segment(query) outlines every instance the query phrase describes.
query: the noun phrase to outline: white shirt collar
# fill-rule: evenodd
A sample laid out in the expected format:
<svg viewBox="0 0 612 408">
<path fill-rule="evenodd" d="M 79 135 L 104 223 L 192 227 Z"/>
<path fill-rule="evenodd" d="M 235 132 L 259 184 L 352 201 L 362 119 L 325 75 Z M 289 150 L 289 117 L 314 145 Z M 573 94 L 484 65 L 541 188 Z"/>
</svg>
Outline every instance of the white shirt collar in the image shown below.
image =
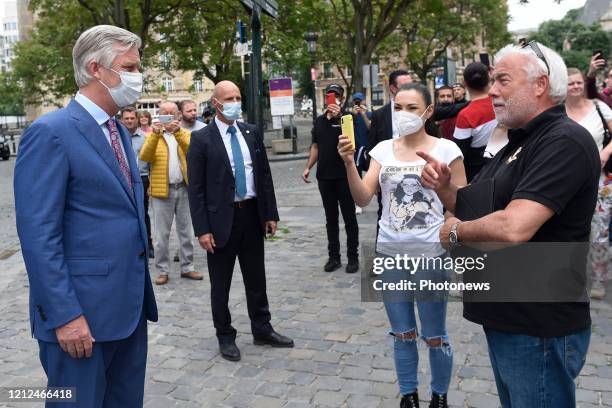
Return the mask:
<svg viewBox="0 0 612 408">
<path fill-rule="evenodd" d="M 221 135 L 222 136 L 226 135 L 229 127 L 227 124 L 219 120 L 217 116 L 216 115 L 214 119 Z M 238 130 L 237 122 L 235 120 L 232 125 Z"/>
<path fill-rule="evenodd" d="M 109 120 L 110 116 L 102 109 L 87 97 L 79 92 L 78 91 L 74 99 L 88 112 L 99 125 L 103 125 Z"/>
</svg>

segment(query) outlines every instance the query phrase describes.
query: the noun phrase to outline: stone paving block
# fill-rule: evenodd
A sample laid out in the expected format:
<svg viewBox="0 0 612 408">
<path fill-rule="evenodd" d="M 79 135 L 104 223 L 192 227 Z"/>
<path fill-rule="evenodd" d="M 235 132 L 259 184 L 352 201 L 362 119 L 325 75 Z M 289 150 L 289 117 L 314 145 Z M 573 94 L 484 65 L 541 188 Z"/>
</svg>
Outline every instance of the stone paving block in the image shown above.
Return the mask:
<svg viewBox="0 0 612 408">
<path fill-rule="evenodd" d="M 261 395 L 271 397 L 280 397 L 285 395 L 289 387 L 288 385 L 280 383 L 263 383 L 255 392 L 256 395 Z"/>
<path fill-rule="evenodd" d="M 255 397 L 251 395 L 235 394 L 230 396 L 221 402 L 219 406 L 230 408 L 251 408 L 253 401 Z"/>
<path fill-rule="evenodd" d="M 376 407 L 380 404 L 381 398 L 374 396 L 354 395 L 350 395 L 346 402 L 348 408 Z"/>
<path fill-rule="evenodd" d="M 339 342 L 344 342 L 348 341 L 352 334 L 350 333 L 330 333 L 325 336 L 326 341 L 327 340 Z"/>
<path fill-rule="evenodd" d="M 465 379 L 460 382 L 460 389 L 467 393 L 484 393 L 491 392 L 495 386 L 493 382 L 477 379 L 469 378 L 471 379 Z"/>
<path fill-rule="evenodd" d="M 361 380 L 370 380 L 370 374 L 372 370 L 364 367 L 349 366 L 345 366 L 340 375 L 343 378 Z"/>
<path fill-rule="evenodd" d="M 500 405 L 499 399 L 495 396 L 484 394 L 471 394 L 467 397 L 466 404 L 468 407 L 479 408 L 490 408 L 499 407 Z"/>
<path fill-rule="evenodd" d="M 612 379 L 605 378 L 589 377 L 580 377 L 579 384 L 580 388 L 588 390 L 599 391 L 612 391 Z"/>
<path fill-rule="evenodd" d="M 322 362 L 335 363 L 339 363 L 343 354 L 340 353 L 328 351 L 324 351 L 326 352 L 318 352 L 312 357 L 313 361 Z"/>
<path fill-rule="evenodd" d="M 281 369 L 267 369 L 262 372 L 258 379 L 264 382 L 277 382 L 286 383 L 289 377 L 294 374 L 294 372 Z"/>
<path fill-rule="evenodd" d="M 179 385 L 175 390 L 170 393 L 170 396 L 177 400 L 186 401 L 193 401 L 201 390 L 201 389 L 196 387 L 184 385 Z"/>
<path fill-rule="evenodd" d="M 292 349 L 288 356 L 289 359 L 303 359 L 307 360 L 312 359 L 316 352 L 317 351 L 306 349 Z"/>
<path fill-rule="evenodd" d="M 317 377 L 313 384 L 313 388 L 320 390 L 338 391 L 341 390 L 345 382 L 342 378 L 327 376 Z"/>
<path fill-rule="evenodd" d="M 397 377 L 395 370 L 375 369 L 373 369 L 370 374 L 369 377 L 372 381 L 389 382 L 395 382 Z"/>
<path fill-rule="evenodd" d="M 591 391 L 582 389 L 577 389 L 576 392 L 576 400 L 579 404 L 584 402 L 588 403 L 592 403 L 596 405 L 599 404 L 599 397 L 600 393 L 598 392 Z"/>
<path fill-rule="evenodd" d="M 151 377 L 155 381 L 170 383 L 173 383 L 180 377 L 184 374 L 183 371 L 171 369 L 156 368 L 156 373 Z"/>
<path fill-rule="evenodd" d="M 345 401 L 348 397 L 348 394 L 341 392 L 337 392 L 325 391 L 321 390 L 316 393 L 313 401 L 315 405 L 331 407 L 340 407 Z"/>
<path fill-rule="evenodd" d="M 261 368 L 249 366 L 244 366 L 237 369 L 234 374 L 235 377 L 247 378 L 251 378 L 255 377 L 265 371 Z"/>
<path fill-rule="evenodd" d="M 286 406 L 287 401 L 282 399 L 262 396 L 257 396 L 252 402 L 252 408 L 280 408 Z"/>
<path fill-rule="evenodd" d="M 286 380 L 287 384 L 304 385 L 308 385 L 312 383 L 317 377 L 314 375 L 309 373 L 299 372 L 295 372 Z"/>
<path fill-rule="evenodd" d="M 213 407 L 218 405 L 230 395 L 228 392 L 216 390 L 208 389 L 204 389 L 195 397 L 195 401 L 201 404 L 202 407 Z"/>
<path fill-rule="evenodd" d="M 171 408 L 177 406 L 177 402 L 171 398 L 167 396 L 160 396 L 149 400 L 144 406 L 146 408 Z"/>
</svg>

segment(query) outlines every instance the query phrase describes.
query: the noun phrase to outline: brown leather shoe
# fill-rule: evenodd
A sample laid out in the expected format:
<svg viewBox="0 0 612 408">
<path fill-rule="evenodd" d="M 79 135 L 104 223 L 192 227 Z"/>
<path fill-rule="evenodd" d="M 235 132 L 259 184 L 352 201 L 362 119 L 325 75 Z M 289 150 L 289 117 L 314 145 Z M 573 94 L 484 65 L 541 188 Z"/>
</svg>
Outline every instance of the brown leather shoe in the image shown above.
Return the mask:
<svg viewBox="0 0 612 408">
<path fill-rule="evenodd" d="M 193 280 L 201 280 L 203 279 L 203 275 L 200 273 L 195 271 L 191 271 L 189 272 L 181 273 L 181 278 L 185 278 Z"/>
<path fill-rule="evenodd" d="M 169 279 L 168 275 L 167 275 L 162 274 L 158 276 L 155 281 L 155 284 L 159 285 L 163 285 L 167 283 Z"/>
</svg>

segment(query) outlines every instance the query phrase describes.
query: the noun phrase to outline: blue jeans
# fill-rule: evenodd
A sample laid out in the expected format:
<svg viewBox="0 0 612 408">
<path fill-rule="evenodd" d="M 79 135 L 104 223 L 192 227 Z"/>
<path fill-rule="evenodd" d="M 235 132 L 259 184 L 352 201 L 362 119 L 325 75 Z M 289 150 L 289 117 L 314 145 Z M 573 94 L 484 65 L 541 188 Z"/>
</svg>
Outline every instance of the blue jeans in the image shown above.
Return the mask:
<svg viewBox="0 0 612 408">
<path fill-rule="evenodd" d="M 523 408 L 556 408 L 575 407 L 575 379 L 579 374 L 585 362 L 591 334 L 591 328 L 568 336 L 547 338 L 501 332 L 485 327 L 490 357 L 500 400 L 502 407 Z"/>
<path fill-rule="evenodd" d="M 391 327 L 391 334 L 394 338 L 394 358 L 401 395 L 411 394 L 417 391 L 418 384 L 417 373 L 418 366 L 417 333 L 418 335 L 415 312 L 415 303 L 417 308 L 421 325 L 421 338 L 429 345 L 429 358 L 431 374 L 431 380 L 430 387 L 433 392 L 440 395 L 447 394 L 452 375 L 453 355 L 446 328 L 446 319 L 447 303 L 446 296 L 437 296 L 445 299 L 440 301 L 426 300 L 418 300 L 414 301 L 406 300 L 393 300 L 394 296 L 385 296 L 384 304 Z M 382 277 L 384 282 L 397 281 L 397 271 L 385 271 Z M 440 276 L 444 274 L 444 271 L 419 271 L 417 275 L 424 273 Z"/>
</svg>

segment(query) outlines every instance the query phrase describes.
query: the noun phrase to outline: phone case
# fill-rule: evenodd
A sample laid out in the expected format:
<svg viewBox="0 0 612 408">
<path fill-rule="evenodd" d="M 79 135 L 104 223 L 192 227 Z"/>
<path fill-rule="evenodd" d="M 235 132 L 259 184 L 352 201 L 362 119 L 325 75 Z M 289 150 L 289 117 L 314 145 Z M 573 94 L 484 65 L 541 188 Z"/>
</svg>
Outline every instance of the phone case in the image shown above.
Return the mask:
<svg viewBox="0 0 612 408">
<path fill-rule="evenodd" d="M 336 104 L 336 99 L 335 94 L 331 93 L 333 94 L 327 94 L 326 97 L 326 103 L 328 106 L 332 104 Z"/>
<path fill-rule="evenodd" d="M 356 149 L 354 130 L 353 119 L 352 115 L 345 115 L 341 117 L 341 124 L 342 134 L 348 137 L 351 142 L 353 149 Z"/>
</svg>

